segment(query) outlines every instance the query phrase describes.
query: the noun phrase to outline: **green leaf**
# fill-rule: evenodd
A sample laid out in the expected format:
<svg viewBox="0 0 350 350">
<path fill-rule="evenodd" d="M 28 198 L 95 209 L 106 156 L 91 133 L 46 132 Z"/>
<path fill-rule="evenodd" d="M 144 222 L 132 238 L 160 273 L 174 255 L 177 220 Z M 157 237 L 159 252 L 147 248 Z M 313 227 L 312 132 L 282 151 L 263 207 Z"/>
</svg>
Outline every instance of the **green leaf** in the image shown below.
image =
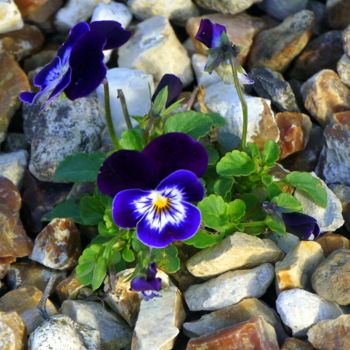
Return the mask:
<svg viewBox="0 0 350 350">
<path fill-rule="evenodd" d="M 271 140 L 269 140 L 264 144 L 264 148 L 262 154 L 262 159 L 263 165 L 272 166 L 278 161 L 280 154 L 280 149 L 277 143 Z"/>
<path fill-rule="evenodd" d="M 302 172 L 298 172 L 296 171 L 289 174 L 284 178 L 284 182 L 297 188 L 300 192 L 306 196 L 318 205 L 322 207 L 327 207 L 327 194 L 320 181 L 320 180 L 314 177 L 310 173 Z"/>
<path fill-rule="evenodd" d="M 124 260 L 129 263 L 135 261 L 135 256 L 134 252 L 130 249 L 129 248 L 125 248 L 122 252 L 122 256 L 123 260 Z"/>
<path fill-rule="evenodd" d="M 167 101 L 168 95 L 168 86 L 165 86 L 157 95 L 152 105 L 152 111 L 155 115 L 159 115 L 163 109 L 164 109 Z"/>
<path fill-rule="evenodd" d="M 276 196 L 282 193 L 282 191 L 280 187 L 275 183 L 273 183 L 266 188 L 267 192 L 267 199 L 270 200 Z"/>
<path fill-rule="evenodd" d="M 226 122 L 226 119 L 219 114 L 217 113 L 208 113 L 207 115 L 212 119 L 213 125 L 217 127 L 217 128 L 221 128 L 221 127 L 225 126 Z"/>
<path fill-rule="evenodd" d="M 213 124 L 212 118 L 205 114 L 199 112 L 191 111 L 187 111 L 183 112 L 177 113 L 170 117 L 166 120 L 165 131 L 166 133 L 175 132 L 182 132 L 187 134 L 193 138 L 197 140 L 203 137 L 209 133 Z"/>
<path fill-rule="evenodd" d="M 282 220 L 276 220 L 270 216 L 267 216 L 265 220 L 266 225 L 268 226 L 271 231 L 282 234 L 286 233 L 286 229 L 285 225 Z"/>
<path fill-rule="evenodd" d="M 42 221 L 50 221 L 54 219 L 55 218 L 68 218 L 74 221 L 74 222 L 82 224 L 83 223 L 80 214 L 79 199 L 75 197 L 72 197 L 59 204 L 41 218 Z"/>
<path fill-rule="evenodd" d="M 212 246 L 221 242 L 225 235 L 221 234 L 210 234 L 202 231 L 198 231 L 193 237 L 182 242 L 188 245 L 191 245 L 197 248 L 202 249 Z"/>
<path fill-rule="evenodd" d="M 273 183 L 273 177 L 269 175 L 265 175 L 261 177 L 261 180 L 264 185 L 264 186 L 268 187 L 269 186 Z"/>
<path fill-rule="evenodd" d="M 247 176 L 251 174 L 256 170 L 254 160 L 253 162 L 252 158 L 245 153 L 237 150 L 227 153 L 218 163 L 216 167 L 218 174 L 225 177 L 238 176 Z"/>
<path fill-rule="evenodd" d="M 260 159 L 260 152 L 258 147 L 255 143 L 249 142 L 247 145 L 248 151 L 250 155 L 253 159 Z"/>
<path fill-rule="evenodd" d="M 297 212 L 302 210 L 302 206 L 301 204 L 295 197 L 290 194 L 284 193 L 282 193 L 272 199 L 272 202 L 276 203 L 279 206 L 285 208 L 290 209 Z"/>
<path fill-rule="evenodd" d="M 245 202 L 246 208 L 246 214 L 249 219 L 258 221 L 264 219 L 266 215 L 264 211 L 262 209 L 261 202 L 258 197 L 258 196 L 252 193 L 246 193 L 241 195 L 241 199 Z"/>
<path fill-rule="evenodd" d="M 168 273 L 174 273 L 180 269 L 180 261 L 178 257 L 178 251 L 176 247 L 172 245 L 170 245 L 165 248 L 153 248 L 152 251 L 152 255 L 154 259 L 157 263 L 158 267 Z"/>
<path fill-rule="evenodd" d="M 91 285 L 92 285 L 92 289 L 95 290 L 99 288 L 102 284 L 106 276 L 107 270 L 107 266 L 106 261 L 103 257 L 99 257 L 94 267 Z"/>
<path fill-rule="evenodd" d="M 53 180 L 56 181 L 66 181 L 78 183 L 87 182 L 95 182 L 98 173 L 101 165 L 105 158 L 105 153 L 93 153 L 89 154 L 83 153 L 78 153 L 73 155 L 67 156 L 59 165 L 56 170 Z"/>
<path fill-rule="evenodd" d="M 226 225 L 228 221 L 227 212 L 227 204 L 221 196 L 213 195 L 209 195 L 211 196 L 206 197 L 200 202 L 198 204 L 198 208 L 200 209 L 202 216 L 202 220 L 204 224 L 208 227 L 218 230 L 222 228 Z"/>
<path fill-rule="evenodd" d="M 213 147 L 209 145 L 205 145 L 206 150 L 208 154 L 208 165 L 215 165 L 219 159 L 220 157 L 218 151 Z"/>
<path fill-rule="evenodd" d="M 83 195 L 80 200 L 80 214 L 82 221 L 84 225 L 98 225 L 101 220 L 102 222 L 103 218 L 105 209 L 101 204 L 100 200 L 94 196 L 92 195 Z"/>
<path fill-rule="evenodd" d="M 102 248 L 102 246 L 98 244 L 92 244 L 84 250 L 78 261 L 78 265 L 76 268 L 77 277 L 79 281 L 85 285 L 91 285 L 93 277 L 93 274 L 96 262 Z"/>
<path fill-rule="evenodd" d="M 145 146 L 144 141 L 143 132 L 142 130 L 137 128 L 138 129 L 133 129 L 127 130 L 123 133 L 120 139 L 120 145 L 121 145 L 123 149 L 130 150 L 134 150 L 139 151 L 143 150 L 144 146 Z"/>
<path fill-rule="evenodd" d="M 246 205 L 244 201 L 240 199 L 235 199 L 235 200 L 228 203 L 228 211 L 227 211 L 230 221 L 237 222 L 245 216 L 246 209 Z"/>
<path fill-rule="evenodd" d="M 234 182 L 233 179 L 221 178 L 220 178 L 216 180 L 214 184 L 214 193 L 226 199 L 226 198 L 229 194 L 232 188 Z"/>
</svg>

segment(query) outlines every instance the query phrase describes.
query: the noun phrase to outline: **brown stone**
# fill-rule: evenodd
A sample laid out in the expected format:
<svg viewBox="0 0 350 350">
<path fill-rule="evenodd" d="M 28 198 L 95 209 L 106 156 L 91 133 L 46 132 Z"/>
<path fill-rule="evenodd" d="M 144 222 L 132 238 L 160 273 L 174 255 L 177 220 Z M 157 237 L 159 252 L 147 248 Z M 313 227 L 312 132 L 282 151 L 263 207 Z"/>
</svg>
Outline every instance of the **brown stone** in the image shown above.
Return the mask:
<svg viewBox="0 0 350 350">
<path fill-rule="evenodd" d="M 280 159 L 283 159 L 292 154 L 303 150 L 306 146 L 308 142 L 311 129 L 312 129 L 312 123 L 309 117 L 305 114 L 301 113 L 286 112 L 282 112 L 276 114 L 275 118 L 280 132 L 280 136 L 279 145 L 281 150 Z"/>
<path fill-rule="evenodd" d="M 42 23 L 48 20 L 50 16 L 52 16 L 61 6 L 63 2 L 62 0 L 15 0 L 15 2 L 22 15 L 24 19 L 32 21 L 38 23 Z"/>
<path fill-rule="evenodd" d="M 5 138 L 7 129 L 12 117 L 21 104 L 18 98 L 19 93 L 30 90 L 30 85 L 26 75 L 13 57 L 13 56 L 5 52 L 0 55 L 0 144 Z"/>
<path fill-rule="evenodd" d="M 316 293 L 327 300 L 336 302 L 341 305 L 350 305 L 350 276 L 349 272 L 350 268 L 350 249 L 340 249 L 330 254 L 323 263 L 320 264 L 314 272 L 312 276 L 312 286 Z"/>
<path fill-rule="evenodd" d="M 279 350 L 279 349 L 274 328 L 261 317 L 253 317 L 247 321 L 234 326 L 225 328 L 221 330 L 213 332 L 202 337 L 191 339 L 188 343 L 186 350 L 219 350 L 268 350 Z"/>
<path fill-rule="evenodd" d="M 331 28 L 339 29 L 343 29 L 350 24 L 350 2 L 347 0 L 327 0 L 326 11 L 327 20 L 328 24 Z"/>
<path fill-rule="evenodd" d="M 350 247 L 350 240 L 342 235 L 338 234 L 329 233 L 320 237 L 316 240 L 321 246 L 323 250 L 326 257 L 330 255 L 333 252 L 339 249 L 349 249 Z"/>
<path fill-rule="evenodd" d="M 249 58 L 249 67 L 266 67 L 279 72 L 283 72 L 297 55 L 304 49 L 312 35 L 315 22 L 315 17 L 313 12 L 308 10 L 303 10 L 293 15 L 288 17 L 279 25 L 271 29 L 265 30 L 259 33 L 256 37 L 252 46 Z"/>
<path fill-rule="evenodd" d="M 16 258 L 12 257 L 7 257 L 5 258 L 0 258 L 0 280 L 4 278 L 8 272 L 10 268 L 12 262 L 16 261 Z"/>
<path fill-rule="evenodd" d="M 255 35 L 266 27 L 266 21 L 262 18 L 249 15 L 245 13 L 243 13 L 236 15 L 211 14 L 200 17 L 193 17 L 188 20 L 186 26 L 187 33 L 189 34 L 198 53 L 206 55 L 209 48 L 194 38 L 198 31 L 201 19 L 207 18 L 214 22 L 225 26 L 227 30 L 228 36 L 233 43 L 243 47 L 243 48 L 238 57 L 241 64 L 243 64 L 247 57 Z"/>
<path fill-rule="evenodd" d="M 43 319 L 37 307 L 43 295 L 43 294 L 40 290 L 33 286 L 25 286 L 9 292 L 0 298 L 0 311 L 7 312 L 11 312 L 16 311 L 22 318 L 26 326 L 28 333 L 30 333 L 38 326 L 39 326 Z M 58 313 L 53 303 L 49 300 L 47 300 L 46 305 L 46 310 L 50 316 L 51 315 Z"/>
<path fill-rule="evenodd" d="M 337 64 L 337 72 L 341 80 L 346 86 L 350 87 L 350 58 L 345 53 L 340 59 Z"/>
<path fill-rule="evenodd" d="M 296 79 L 305 80 L 323 69 L 331 69 L 335 70 L 337 64 L 343 53 L 343 49 L 342 32 L 334 30 L 325 33 L 310 41 L 303 51 L 296 60 L 290 73 L 290 76 Z"/>
<path fill-rule="evenodd" d="M 18 61 L 22 59 L 39 51 L 44 43 L 44 37 L 40 30 L 36 26 L 32 25 L 25 25 L 21 30 L 13 31 L 0 35 L 0 54 L 6 52 L 14 56 Z"/>
<path fill-rule="evenodd" d="M 71 268 L 76 265 L 81 252 L 80 234 L 76 226 L 72 220 L 68 219 L 62 219 L 56 218 L 51 221 L 38 235 L 35 240 L 33 250 L 30 259 L 38 262 L 50 268 L 63 270 Z"/>
<path fill-rule="evenodd" d="M 343 44 L 344 52 L 349 58 L 350 56 L 350 26 L 348 26 L 345 30 L 344 29 L 342 33 L 343 39 Z"/>
<path fill-rule="evenodd" d="M 52 61 L 57 54 L 57 50 L 49 49 L 45 49 L 29 57 L 24 60 L 24 68 L 26 72 L 29 72 L 38 68 L 46 65 Z"/>
<path fill-rule="evenodd" d="M 281 349 L 282 350 L 314 350 L 314 348 L 308 343 L 299 339 L 295 338 L 287 338 L 284 343 Z"/>
<path fill-rule="evenodd" d="M 5 178 L 0 177 L 0 258 L 7 258 L 2 262 L 8 263 L 13 261 L 13 258 L 26 256 L 30 254 L 32 249 L 32 243 L 26 234 L 19 217 L 19 212 L 21 205 L 21 199 L 19 191 L 11 181 Z"/>
<path fill-rule="evenodd" d="M 349 110 L 350 108 L 350 91 L 341 81 L 338 75 L 333 70 L 325 69 L 314 75 L 303 84 L 301 90 L 305 107 L 309 112 L 320 124 L 324 126 L 332 120 L 333 113 Z"/>
<path fill-rule="evenodd" d="M 25 348 L 26 338 L 27 333 L 25 325 L 23 319 L 19 316 L 17 312 L 0 312 L 0 350 L 22 350 Z"/>
<path fill-rule="evenodd" d="M 350 315 L 342 315 L 335 319 L 325 320 L 318 323 L 309 329 L 308 334 L 307 332 L 309 342 L 317 349 L 328 350 L 350 350 Z"/>
</svg>

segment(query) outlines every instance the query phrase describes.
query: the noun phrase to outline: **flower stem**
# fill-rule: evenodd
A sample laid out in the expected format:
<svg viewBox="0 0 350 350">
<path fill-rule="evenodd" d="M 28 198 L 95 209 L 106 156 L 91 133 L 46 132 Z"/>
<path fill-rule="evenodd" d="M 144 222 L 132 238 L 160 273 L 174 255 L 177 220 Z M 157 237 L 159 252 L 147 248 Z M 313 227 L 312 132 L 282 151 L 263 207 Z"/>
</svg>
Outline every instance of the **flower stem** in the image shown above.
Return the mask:
<svg viewBox="0 0 350 350">
<path fill-rule="evenodd" d="M 106 122 L 109 132 L 109 133 L 115 148 L 117 150 L 121 148 L 115 131 L 112 119 L 110 104 L 110 100 L 109 85 L 107 79 L 105 79 L 103 83 L 104 89 L 104 95 L 105 115 Z"/>
<path fill-rule="evenodd" d="M 230 57 L 230 62 L 232 70 L 234 84 L 241 104 L 243 117 L 242 133 L 241 140 L 241 148 L 240 146 L 241 151 L 245 151 L 246 145 L 247 134 L 248 120 L 248 108 L 243 93 L 242 88 L 239 82 L 237 69 L 233 57 Z"/>
<path fill-rule="evenodd" d="M 125 96 L 121 88 L 117 90 L 118 94 L 117 96 L 120 100 L 120 101 L 122 108 L 124 118 L 127 126 L 129 130 L 133 128 L 132 125 L 126 102 Z"/>
<path fill-rule="evenodd" d="M 255 227 L 259 226 L 266 225 L 266 222 L 264 221 L 254 221 L 256 222 L 252 222 L 240 223 L 246 227 Z"/>
</svg>

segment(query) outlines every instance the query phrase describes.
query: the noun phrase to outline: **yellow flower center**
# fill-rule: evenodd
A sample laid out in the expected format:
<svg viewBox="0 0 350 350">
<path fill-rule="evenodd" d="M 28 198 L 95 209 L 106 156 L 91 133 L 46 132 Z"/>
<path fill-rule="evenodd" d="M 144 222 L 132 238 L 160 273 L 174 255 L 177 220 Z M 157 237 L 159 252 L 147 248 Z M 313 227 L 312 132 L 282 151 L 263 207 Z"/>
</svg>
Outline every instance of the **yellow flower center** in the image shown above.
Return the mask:
<svg viewBox="0 0 350 350">
<path fill-rule="evenodd" d="M 156 192 L 153 199 L 152 204 L 155 209 L 156 212 L 159 213 L 164 211 L 168 209 L 170 209 L 170 199 L 164 196 L 163 196 L 158 192 Z"/>
</svg>

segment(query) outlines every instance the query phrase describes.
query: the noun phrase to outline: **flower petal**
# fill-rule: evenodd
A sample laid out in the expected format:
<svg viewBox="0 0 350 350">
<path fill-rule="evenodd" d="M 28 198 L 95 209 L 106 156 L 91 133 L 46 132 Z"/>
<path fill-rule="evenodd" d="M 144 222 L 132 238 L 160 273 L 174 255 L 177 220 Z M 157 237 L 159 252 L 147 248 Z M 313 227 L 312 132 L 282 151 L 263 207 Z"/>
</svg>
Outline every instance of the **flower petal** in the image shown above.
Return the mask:
<svg viewBox="0 0 350 350">
<path fill-rule="evenodd" d="M 52 91 L 47 101 L 46 100 L 45 106 L 51 102 L 57 95 L 61 94 L 70 83 L 71 81 L 72 70 L 69 68 L 67 72 L 64 75 L 61 80 L 60 80 Z"/>
<path fill-rule="evenodd" d="M 110 49 L 114 49 L 120 47 L 130 39 L 132 33 L 124 29 L 120 23 L 116 21 L 107 20 L 103 21 L 95 21 L 90 23 L 90 28 L 92 32 L 97 32 L 104 36 L 107 40 L 104 48 L 105 50 Z"/>
<path fill-rule="evenodd" d="M 122 150 L 114 153 L 105 160 L 102 165 L 97 180 L 98 187 L 103 194 L 113 196 L 117 193 L 123 190 L 136 188 L 146 190 L 155 188 L 158 182 L 158 172 L 154 161 L 146 155 L 136 151 Z"/>
<path fill-rule="evenodd" d="M 106 75 L 107 69 L 103 61 L 104 58 L 103 49 L 107 40 L 99 33 L 90 31 L 81 36 L 73 48 L 70 57 L 69 62 L 72 69 L 72 76 L 70 85 L 65 90 L 66 96 L 72 100 L 86 96 L 93 92 L 102 82 Z"/>
<path fill-rule="evenodd" d="M 153 103 L 156 97 L 163 88 L 167 86 L 168 88 L 168 96 L 166 104 L 166 108 L 167 107 L 174 103 L 178 98 L 183 88 L 183 85 L 181 81 L 176 75 L 172 74 L 165 74 L 162 78 L 158 84 L 157 88 L 152 97 L 152 99 Z"/>
<path fill-rule="evenodd" d="M 312 240 L 318 237 L 320 233 L 320 229 L 316 219 L 308 215 L 301 213 L 294 212 L 290 213 L 282 213 L 282 217 L 284 222 L 286 226 L 287 232 L 297 235 L 300 239 L 305 240 Z"/>
<path fill-rule="evenodd" d="M 152 263 L 149 263 L 147 270 L 147 278 L 146 276 L 147 280 L 149 280 L 155 278 L 155 277 L 157 273 L 157 264 L 154 262 L 150 262 Z"/>
<path fill-rule="evenodd" d="M 213 33 L 213 23 L 208 19 L 202 19 L 197 33 L 195 37 L 195 39 L 199 40 L 201 42 L 209 48 L 211 48 L 212 39 Z"/>
<path fill-rule="evenodd" d="M 220 38 L 222 33 L 225 32 L 226 32 L 226 27 L 217 23 L 216 22 L 213 26 L 213 30 L 212 37 L 211 47 L 219 47 L 220 45 Z"/>
<path fill-rule="evenodd" d="M 141 204 L 143 198 L 146 198 L 146 203 L 144 203 L 145 209 L 146 211 L 151 207 L 152 203 L 147 197 L 150 192 L 144 191 L 137 189 L 132 189 L 119 192 L 115 197 L 112 204 L 112 214 L 114 222 L 119 226 L 123 228 L 129 228 L 136 227 L 137 222 L 141 219 L 144 214 L 143 212 L 137 209 L 136 203 Z"/>
<path fill-rule="evenodd" d="M 156 190 L 160 190 L 159 191 L 168 187 L 176 188 L 178 190 L 182 193 L 184 201 L 189 202 L 198 202 L 203 199 L 205 190 L 202 184 L 198 179 L 196 175 L 190 171 L 186 170 L 177 170 L 163 180 L 161 182 L 157 187 Z"/>
<path fill-rule="evenodd" d="M 19 98 L 22 102 L 30 104 L 32 104 L 39 93 L 36 93 L 28 91 L 27 92 L 23 92 L 19 94 Z"/>
<path fill-rule="evenodd" d="M 61 61 L 60 57 L 56 56 L 53 60 L 53 61 L 48 64 L 42 69 L 39 72 L 34 78 L 33 83 L 35 86 L 40 87 L 43 89 L 52 83 L 54 87 L 54 85 L 56 81 L 56 79 L 59 75 L 61 70 Z"/>
<path fill-rule="evenodd" d="M 162 281 L 161 278 L 155 278 L 149 281 L 142 277 L 140 277 L 133 279 L 131 282 L 131 290 L 138 291 L 144 291 L 153 290 L 158 291 L 161 289 L 161 285 Z"/>
<path fill-rule="evenodd" d="M 164 179 L 164 178 L 177 170 L 183 169 L 191 171 L 199 177 L 203 176 L 207 168 L 208 162 L 208 154 L 202 144 L 183 133 L 174 132 L 174 133 L 165 134 L 156 138 L 147 145 L 142 152 L 144 154 L 154 160 L 160 172 L 160 179 Z"/>
<path fill-rule="evenodd" d="M 196 207 L 183 201 L 184 216 L 183 214 L 181 220 L 176 220 L 176 223 L 172 224 L 168 223 L 160 230 L 156 227 L 152 226 L 147 217 L 143 217 L 137 224 L 137 235 L 141 242 L 152 247 L 161 248 L 168 246 L 171 243 L 176 240 L 185 240 L 193 236 L 199 228 L 201 221 L 201 213 Z"/>
</svg>

